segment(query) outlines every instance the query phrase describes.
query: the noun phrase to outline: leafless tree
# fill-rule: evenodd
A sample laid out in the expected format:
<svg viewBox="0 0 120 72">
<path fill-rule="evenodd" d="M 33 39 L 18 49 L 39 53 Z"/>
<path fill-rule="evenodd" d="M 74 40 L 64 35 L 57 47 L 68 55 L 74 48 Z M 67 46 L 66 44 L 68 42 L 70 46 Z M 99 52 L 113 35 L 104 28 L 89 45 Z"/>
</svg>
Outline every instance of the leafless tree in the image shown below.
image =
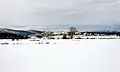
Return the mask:
<svg viewBox="0 0 120 72">
<path fill-rule="evenodd" d="M 68 36 L 69 35 L 72 40 L 75 33 L 76 31 L 77 33 L 77 29 L 74 27 L 70 27 L 69 30 Z"/>
</svg>

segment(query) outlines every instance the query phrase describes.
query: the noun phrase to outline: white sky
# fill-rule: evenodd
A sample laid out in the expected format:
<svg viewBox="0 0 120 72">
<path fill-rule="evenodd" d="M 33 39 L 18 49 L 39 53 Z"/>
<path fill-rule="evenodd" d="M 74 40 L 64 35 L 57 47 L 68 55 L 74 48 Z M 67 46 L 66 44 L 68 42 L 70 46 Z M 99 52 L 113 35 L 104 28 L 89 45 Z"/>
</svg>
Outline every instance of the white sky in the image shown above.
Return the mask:
<svg viewBox="0 0 120 72">
<path fill-rule="evenodd" d="M 120 22 L 120 0 L 0 0 L 0 25 L 26 25 L 26 24 L 30 25 L 39 24 L 37 25 L 52 24 L 50 25 L 59 24 L 90 24 L 117 24 L 115 23 L 119 24 Z"/>
</svg>

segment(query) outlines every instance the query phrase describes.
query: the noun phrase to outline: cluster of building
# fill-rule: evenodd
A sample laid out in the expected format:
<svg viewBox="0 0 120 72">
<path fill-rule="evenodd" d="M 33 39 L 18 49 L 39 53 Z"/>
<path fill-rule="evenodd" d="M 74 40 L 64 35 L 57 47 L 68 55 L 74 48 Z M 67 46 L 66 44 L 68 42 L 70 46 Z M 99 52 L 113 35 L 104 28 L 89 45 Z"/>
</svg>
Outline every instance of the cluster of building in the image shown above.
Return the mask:
<svg viewBox="0 0 120 72">
<path fill-rule="evenodd" d="M 49 39 L 95 39 L 99 37 L 100 38 L 104 39 L 108 38 L 111 39 L 109 38 L 113 39 L 117 38 L 117 40 L 120 36 L 120 32 L 117 32 L 113 31 L 115 32 L 103 31 L 90 31 L 92 32 L 88 31 L 82 31 L 84 32 L 76 31 L 78 30 L 74 27 L 70 27 L 68 30 L 58 31 L 45 31 L 33 30 L 23 31 L 25 30 L 20 30 L 6 29 L 0 29 L 0 39 L 11 39 L 13 40 L 18 39 L 16 40 L 21 39 L 28 39 L 34 37 L 41 39 L 41 38 L 45 37 Z"/>
<path fill-rule="evenodd" d="M 120 32 L 79 32 L 77 31 L 73 33 L 75 34 L 71 35 L 70 36 L 70 31 L 57 31 L 53 32 L 48 32 L 34 35 L 34 36 L 39 38 L 46 37 L 49 39 L 98 39 L 98 38 L 101 39 L 113 39 L 118 38 L 116 39 L 120 38 Z M 72 35 L 72 38 L 71 37 Z"/>
</svg>

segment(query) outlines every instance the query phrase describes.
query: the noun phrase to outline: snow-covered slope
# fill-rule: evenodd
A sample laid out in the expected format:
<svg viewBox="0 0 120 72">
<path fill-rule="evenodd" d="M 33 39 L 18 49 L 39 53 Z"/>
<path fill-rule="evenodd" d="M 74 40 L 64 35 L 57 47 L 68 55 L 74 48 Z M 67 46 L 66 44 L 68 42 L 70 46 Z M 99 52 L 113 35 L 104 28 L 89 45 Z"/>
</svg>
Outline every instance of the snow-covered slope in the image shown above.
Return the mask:
<svg viewBox="0 0 120 72">
<path fill-rule="evenodd" d="M 111 39 L 115 40 L 116 39 L 120 39 L 120 37 L 118 36 L 81 36 L 79 37 L 83 39 L 49 39 L 45 37 L 44 39 L 44 37 L 40 39 L 41 38 L 33 37 L 32 39 L 32 37 L 29 39 L 20 39 L 17 41 L 18 40 L 13 41 L 10 39 L 1 39 L 0 41 L 0 45 L 21 45 L 26 44 L 24 45 L 37 44 L 81 44 L 82 41 L 87 41 L 85 40 L 90 41 L 102 41 L 100 40 L 105 41 L 109 41 Z"/>
<path fill-rule="evenodd" d="M 119 39 L 107 40 L 84 40 L 84 39 L 79 41 L 79 44 L 72 44 L 72 42 L 70 41 L 63 41 L 67 44 L 47 44 L 49 45 L 43 44 L 32 44 L 14 45 L 0 45 L 0 72 L 120 72 L 120 68 L 119 70 L 120 64 L 120 50 L 119 45 L 120 41 Z M 62 40 L 58 42 L 63 42 Z"/>
</svg>

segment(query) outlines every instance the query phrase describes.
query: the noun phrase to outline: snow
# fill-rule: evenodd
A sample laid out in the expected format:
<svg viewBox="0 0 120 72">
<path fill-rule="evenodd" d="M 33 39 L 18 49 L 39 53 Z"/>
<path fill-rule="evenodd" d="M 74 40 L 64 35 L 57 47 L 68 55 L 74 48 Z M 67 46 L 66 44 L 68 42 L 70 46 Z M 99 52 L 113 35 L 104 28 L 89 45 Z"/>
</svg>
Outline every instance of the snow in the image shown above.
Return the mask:
<svg viewBox="0 0 120 72">
<path fill-rule="evenodd" d="M 120 50 L 119 46 L 120 40 L 118 39 L 91 39 L 93 40 L 87 39 L 82 39 L 80 40 L 48 40 L 51 44 L 34 44 L 35 41 L 37 43 L 37 41 L 22 40 L 18 41 L 4 40 L 0 40 L 0 42 L 7 42 L 11 44 L 6 45 L 0 45 L 0 72 L 120 72 Z M 13 45 L 13 43 L 23 43 L 20 45 Z M 52 44 L 53 43 L 58 43 L 56 44 Z"/>
</svg>

